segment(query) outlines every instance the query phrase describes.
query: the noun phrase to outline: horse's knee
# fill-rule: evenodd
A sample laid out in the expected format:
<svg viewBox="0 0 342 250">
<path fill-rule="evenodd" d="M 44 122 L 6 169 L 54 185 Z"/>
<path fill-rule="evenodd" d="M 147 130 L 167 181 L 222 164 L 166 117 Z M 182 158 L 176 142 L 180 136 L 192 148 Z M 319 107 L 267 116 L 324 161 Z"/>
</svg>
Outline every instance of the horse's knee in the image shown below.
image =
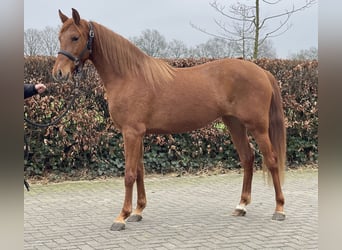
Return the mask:
<svg viewBox="0 0 342 250">
<path fill-rule="evenodd" d="M 133 185 L 137 178 L 137 175 L 134 173 L 130 172 L 126 172 L 125 175 L 125 186 L 133 186 Z"/>
<path fill-rule="evenodd" d="M 265 159 L 264 160 L 264 164 L 265 164 L 267 168 L 271 173 L 278 170 L 277 160 L 276 156 L 271 156 L 273 157 L 269 157 Z"/>
<path fill-rule="evenodd" d="M 254 164 L 255 156 L 253 149 L 252 151 L 251 149 L 250 153 L 243 156 L 242 156 L 240 160 L 241 160 L 241 165 L 246 168 L 252 168 L 253 164 Z"/>
<path fill-rule="evenodd" d="M 240 160 L 241 164 L 241 166 L 248 170 L 248 169 L 252 169 L 253 165 L 254 165 L 255 155 L 254 151 L 250 145 L 248 149 L 243 153 L 240 152 L 239 155 Z"/>
<path fill-rule="evenodd" d="M 144 177 L 145 171 L 144 172 L 144 167 L 143 163 L 139 163 L 142 165 L 138 165 L 137 170 L 137 178 L 141 178 L 140 179 Z"/>
<path fill-rule="evenodd" d="M 278 169 L 278 162 L 276 154 L 271 150 L 262 150 L 263 160 L 263 165 L 265 165 L 270 172 L 271 170 L 271 172 L 277 169 Z"/>
</svg>

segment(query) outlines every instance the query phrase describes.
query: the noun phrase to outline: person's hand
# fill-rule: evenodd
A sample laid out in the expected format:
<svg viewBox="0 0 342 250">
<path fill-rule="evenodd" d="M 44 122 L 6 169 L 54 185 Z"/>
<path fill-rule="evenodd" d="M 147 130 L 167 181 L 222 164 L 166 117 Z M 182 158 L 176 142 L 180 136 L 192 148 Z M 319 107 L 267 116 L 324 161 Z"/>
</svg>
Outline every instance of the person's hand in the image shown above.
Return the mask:
<svg viewBox="0 0 342 250">
<path fill-rule="evenodd" d="M 40 95 L 42 93 L 46 90 L 46 86 L 43 84 L 39 83 L 35 85 L 35 88 Z"/>
</svg>

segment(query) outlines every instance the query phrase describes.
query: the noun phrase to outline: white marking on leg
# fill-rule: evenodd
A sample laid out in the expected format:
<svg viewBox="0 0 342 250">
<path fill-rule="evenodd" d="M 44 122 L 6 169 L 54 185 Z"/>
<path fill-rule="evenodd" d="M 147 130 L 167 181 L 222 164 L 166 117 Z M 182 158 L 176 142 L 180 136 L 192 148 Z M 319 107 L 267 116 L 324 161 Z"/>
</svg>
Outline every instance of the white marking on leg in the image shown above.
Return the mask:
<svg viewBox="0 0 342 250">
<path fill-rule="evenodd" d="M 241 204 L 240 204 L 236 206 L 236 210 L 240 210 L 246 212 L 247 211 L 246 206 L 247 205 Z"/>
</svg>

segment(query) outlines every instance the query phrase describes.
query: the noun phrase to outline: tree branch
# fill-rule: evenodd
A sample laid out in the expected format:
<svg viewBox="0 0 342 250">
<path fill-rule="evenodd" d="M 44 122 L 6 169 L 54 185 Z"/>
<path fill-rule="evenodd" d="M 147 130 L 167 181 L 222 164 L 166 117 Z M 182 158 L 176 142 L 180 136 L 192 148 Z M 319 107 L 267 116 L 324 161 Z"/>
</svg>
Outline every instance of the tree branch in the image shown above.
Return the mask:
<svg viewBox="0 0 342 250">
<path fill-rule="evenodd" d="M 215 1 L 211 3 L 209 3 L 214 9 L 215 10 L 221 14 L 222 15 L 230 19 L 241 22 L 246 21 L 251 21 L 249 20 L 244 19 L 247 18 L 251 18 L 247 16 L 245 18 L 243 15 L 243 18 L 239 18 L 229 15 L 228 14 L 224 12 L 225 6 L 220 6 L 222 7 L 218 6 L 218 5 L 216 1 Z"/>
<path fill-rule="evenodd" d="M 283 23 L 278 27 L 278 28 L 270 32 L 266 33 L 266 34 L 263 39 L 259 42 L 259 45 L 261 45 L 266 39 L 271 38 L 277 37 L 283 34 L 287 31 L 292 27 L 292 25 L 288 25 L 286 29 L 281 32 L 277 34 L 275 34 L 273 33 L 275 33 L 281 29 L 286 23 L 287 25 L 287 21 Z M 274 34 L 275 35 L 271 35 L 273 34 Z"/>
<path fill-rule="evenodd" d="M 251 29 L 253 26 L 251 23 L 248 28 L 244 30 L 239 29 L 239 27 L 234 27 L 234 30 L 237 32 L 234 32 L 228 29 L 225 24 L 215 19 L 214 20 L 214 21 L 217 25 L 219 28 L 223 30 L 222 36 L 229 40 L 238 41 L 237 39 L 233 39 L 233 38 L 227 36 L 226 34 L 229 34 L 233 36 L 238 37 L 242 36 L 242 33 L 247 34 L 245 33 L 252 34 L 253 32 L 253 30 Z M 247 39 L 253 39 L 253 37 L 249 36 L 243 36 Z"/>
<path fill-rule="evenodd" d="M 190 25 L 194 28 L 200 31 L 201 31 L 201 32 L 214 37 L 217 38 L 218 38 L 230 41 L 241 41 L 241 39 L 236 40 L 232 38 L 226 37 L 228 36 L 223 36 L 219 35 L 209 32 L 202 28 L 197 26 L 190 22 Z"/>
<path fill-rule="evenodd" d="M 274 5 L 277 4 L 283 0 L 279 0 L 274 2 L 267 1 L 265 0 L 261 0 L 264 2 L 268 4 Z"/>
<path fill-rule="evenodd" d="M 307 9 L 317 3 L 317 0 L 306 0 L 300 4 L 295 4 L 300 7 L 297 7 L 293 4 L 290 8 L 286 9 L 282 12 L 268 16 L 262 19 L 260 16 L 260 1 L 268 5 L 276 5 L 283 1 L 281 0 L 253 0 L 254 4 L 248 5 L 237 2 L 237 4 L 227 6 L 220 4 L 218 0 L 212 0 L 209 4 L 214 10 L 230 21 L 226 22 L 216 19 L 214 21 L 220 30 L 215 33 L 209 32 L 202 28 L 190 23 L 192 27 L 208 35 L 229 41 L 242 43 L 243 53 L 247 52 L 245 46 L 253 46 L 248 43 L 252 40 L 254 43 L 254 48 L 253 57 L 257 57 L 259 45 L 263 45 L 268 38 L 280 36 L 290 29 L 290 28 L 293 25 L 289 24 L 289 20 L 294 13 Z M 279 22 L 277 26 L 277 23 L 271 31 L 267 26 L 270 20 L 274 23 L 277 18 Z M 262 30 L 264 35 L 260 35 Z"/>
<path fill-rule="evenodd" d="M 316 3 L 316 0 L 306 0 L 306 2 L 302 7 L 296 8 L 295 8 L 294 4 L 291 11 L 286 10 L 286 12 L 271 16 L 264 18 L 259 28 L 262 28 L 266 21 L 267 21 L 271 19 L 279 18 L 287 15 L 288 16 L 300 11 L 301 11 L 312 6 L 312 5 Z"/>
</svg>

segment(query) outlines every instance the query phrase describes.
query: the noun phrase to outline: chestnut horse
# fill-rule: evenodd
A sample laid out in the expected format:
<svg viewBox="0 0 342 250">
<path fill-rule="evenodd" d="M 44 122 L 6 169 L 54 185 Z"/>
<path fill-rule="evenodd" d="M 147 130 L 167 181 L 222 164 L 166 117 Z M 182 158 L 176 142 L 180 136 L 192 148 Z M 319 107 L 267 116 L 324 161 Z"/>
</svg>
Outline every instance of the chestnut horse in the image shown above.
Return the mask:
<svg viewBox="0 0 342 250">
<path fill-rule="evenodd" d="M 63 24 L 59 34 L 60 48 L 53 70 L 53 75 L 56 80 L 69 80 L 75 71 L 79 71 L 85 61 L 89 59 L 94 65 L 100 76 L 105 88 L 110 114 L 114 124 L 123 133 L 125 160 L 125 196 L 122 210 L 111 226 L 111 230 L 124 230 L 126 221 L 140 221 L 146 204 L 146 197 L 144 183 L 143 148 L 143 138 L 146 133 L 168 134 L 186 132 L 200 128 L 219 118 L 227 125 L 244 170 L 241 199 L 232 215 L 243 216 L 246 212 L 246 207 L 251 201 L 251 185 L 253 173 L 254 151 L 249 142 L 247 131 L 254 137 L 263 156 L 263 160 L 273 180 L 275 192 L 276 207 L 272 219 L 277 220 L 285 220 L 285 214 L 283 210 L 284 198 L 281 187 L 285 167 L 286 149 L 286 135 L 282 102 L 279 86 L 272 74 L 253 63 L 238 59 L 226 59 L 218 60 L 201 65 L 183 69 L 171 67 L 164 61 L 148 56 L 127 40 L 98 23 L 81 19 L 78 11 L 72 8 L 72 18 L 69 18 L 59 10 L 59 15 Z M 132 214 L 132 200 L 133 188 L 135 181 L 137 186 L 137 205 Z"/>
</svg>

